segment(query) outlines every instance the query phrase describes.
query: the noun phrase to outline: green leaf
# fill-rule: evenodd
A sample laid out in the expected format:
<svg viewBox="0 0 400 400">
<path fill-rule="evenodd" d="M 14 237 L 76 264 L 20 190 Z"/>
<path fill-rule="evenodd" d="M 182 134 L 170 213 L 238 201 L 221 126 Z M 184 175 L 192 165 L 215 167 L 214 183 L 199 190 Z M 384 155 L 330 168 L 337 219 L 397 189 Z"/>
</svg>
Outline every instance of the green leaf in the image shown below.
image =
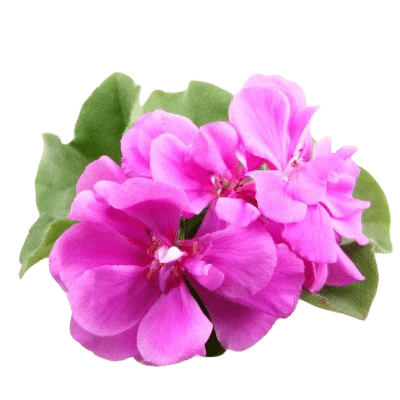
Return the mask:
<svg viewBox="0 0 400 400">
<path fill-rule="evenodd" d="M 46 214 L 56 219 L 63 219 L 68 215 L 72 201 L 76 193 L 76 183 L 89 161 L 79 152 L 69 144 L 62 144 L 60 140 L 56 135 L 50 134 L 44 134 L 44 148 L 43 155 L 38 170 L 35 183 L 36 189 L 36 202 L 40 214 Z"/>
<path fill-rule="evenodd" d="M 185 116 L 190 119 L 198 126 L 211 122 L 218 121 L 224 121 L 228 119 L 228 108 L 232 98 L 230 93 L 218 87 L 211 84 L 197 81 L 192 81 L 186 91 L 174 93 L 168 93 L 158 90 L 154 91 L 144 105 L 144 112 L 154 111 L 156 109 L 162 109 L 169 112 Z"/>
<path fill-rule="evenodd" d="M 31 266 L 32 266 L 49 255 L 52 247 L 57 238 L 67 229 L 72 226 L 75 222 L 71 220 L 56 220 L 52 217 L 46 214 L 42 214 L 30 229 L 20 254 L 20 261 L 21 265 L 20 274 L 20 279 Z"/>
<path fill-rule="evenodd" d="M 390 213 L 385 194 L 376 181 L 367 171 L 360 167 L 361 171 L 359 178 L 357 179 L 356 186 L 353 192 L 353 197 L 371 202 L 370 208 L 364 211 L 362 216 L 363 230 L 364 234 L 369 238 L 373 246 L 374 252 L 385 253 L 390 253 L 392 250 L 392 244 L 390 238 Z"/>
<path fill-rule="evenodd" d="M 324 286 L 322 290 L 317 293 L 313 293 L 303 290 L 301 299 L 317 307 L 328 310 L 340 313 L 359 319 L 364 320 L 367 316 L 377 290 L 378 282 L 378 272 L 374 253 L 371 244 L 364 246 L 360 246 L 354 242 L 341 247 L 351 259 L 365 277 L 365 281 L 353 283 L 349 285 L 339 287 L 329 286 Z"/>
<path fill-rule="evenodd" d="M 98 158 L 103 155 L 107 155 L 119 164 L 121 160 L 120 141 L 123 133 L 128 128 L 134 119 L 133 113 L 141 113 L 140 110 L 133 111 L 138 104 L 138 100 L 140 91 L 140 86 L 136 85 L 129 76 L 119 73 L 114 73 L 99 86 L 86 101 L 83 105 L 75 127 L 75 136 L 70 144 L 77 149 L 86 157 L 91 161 Z"/>
<path fill-rule="evenodd" d="M 187 219 L 181 218 L 180 223 L 179 234 L 179 238 L 182 240 L 186 239 L 190 239 L 194 237 L 202 222 L 208 210 L 208 207 L 205 207 L 201 213 L 192 217 Z"/>
</svg>

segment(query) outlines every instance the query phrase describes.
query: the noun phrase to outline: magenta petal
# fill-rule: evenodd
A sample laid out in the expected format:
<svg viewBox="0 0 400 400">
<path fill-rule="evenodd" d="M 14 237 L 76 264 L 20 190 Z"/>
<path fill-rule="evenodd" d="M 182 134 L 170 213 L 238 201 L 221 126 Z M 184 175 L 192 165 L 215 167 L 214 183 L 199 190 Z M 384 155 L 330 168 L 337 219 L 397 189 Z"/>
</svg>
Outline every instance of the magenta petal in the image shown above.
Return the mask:
<svg viewBox="0 0 400 400">
<path fill-rule="evenodd" d="M 153 177 L 155 180 L 181 188 L 187 194 L 192 212 L 198 214 L 209 204 L 214 197 L 211 181 L 212 173 L 195 163 L 192 157 L 191 149 L 176 137 L 170 134 L 163 134 L 153 141 L 151 148 L 151 158 L 150 163 Z"/>
<path fill-rule="evenodd" d="M 361 281 L 365 280 L 364 276 L 361 273 L 351 260 L 338 245 L 337 247 L 338 255 L 337 262 L 333 264 L 329 265 L 329 272 L 326 283 L 327 285 L 336 286 L 341 286 L 349 284 L 357 281 Z"/>
<path fill-rule="evenodd" d="M 252 346 L 262 338 L 271 328 L 277 318 L 257 309 L 240 304 L 219 295 L 215 292 L 211 292 L 196 286 L 195 288 L 198 292 L 209 314 L 215 329 L 217 337 L 223 347 L 236 351 L 242 351 L 247 349 Z"/>
<path fill-rule="evenodd" d="M 347 217 L 341 218 L 331 218 L 331 223 L 335 231 L 342 236 L 348 238 L 353 239 L 359 244 L 363 246 L 369 243 L 368 237 L 363 234 L 362 215 L 363 210 L 359 210 L 352 215 Z"/>
<path fill-rule="evenodd" d="M 283 172 L 279 171 L 253 171 L 247 175 L 254 179 L 256 187 L 256 198 L 259 209 L 264 216 L 271 219 L 276 222 L 287 223 L 303 220 L 307 211 L 307 205 L 301 201 L 293 199 L 289 191 L 288 183 L 284 178 Z"/>
<path fill-rule="evenodd" d="M 256 156 L 266 159 L 279 169 L 283 169 L 286 164 L 289 139 L 288 130 L 288 123 L 290 111 L 290 105 L 288 100 L 284 93 L 279 89 L 268 87 L 260 87 L 256 88 L 247 88 L 242 90 L 237 94 L 233 98 L 229 108 L 229 120 L 236 129 L 240 136 L 247 150 Z"/>
<path fill-rule="evenodd" d="M 177 238 L 179 222 L 183 210 L 187 205 L 187 198 L 184 192 L 178 188 L 159 182 L 144 178 L 132 178 L 127 180 L 121 185 L 111 182 L 102 181 L 95 185 L 95 191 L 109 203 L 114 208 L 122 210 L 140 220 L 147 226 L 156 232 L 167 238 L 170 242 L 174 242 Z M 163 210 L 162 214 L 159 210 Z"/>
<path fill-rule="evenodd" d="M 215 290 L 220 287 L 224 279 L 224 274 L 212 265 L 206 263 L 202 260 L 196 259 L 191 259 L 184 264 L 185 267 L 190 274 L 203 286 L 209 290 Z"/>
<path fill-rule="evenodd" d="M 238 226 L 245 227 L 257 219 L 261 215 L 259 210 L 256 207 L 242 199 L 236 198 L 221 197 L 217 200 L 216 205 L 216 212 L 219 218 L 227 222 Z"/>
<path fill-rule="evenodd" d="M 150 149 L 152 140 L 164 133 L 169 133 L 174 135 L 186 144 L 190 144 L 199 129 L 187 118 L 160 110 L 155 110 L 154 112 L 148 113 L 141 117 L 123 137 L 121 141 L 122 159 L 122 165 L 125 172 L 130 176 L 136 176 L 151 177 L 151 173 L 149 164 L 150 158 Z"/>
<path fill-rule="evenodd" d="M 224 175 L 229 171 L 236 171 L 238 166 L 238 160 L 236 157 L 236 153 L 238 146 L 238 137 L 236 132 L 232 126 L 225 122 L 217 122 L 210 123 L 202 126 L 198 135 L 194 138 L 193 145 L 193 157 L 197 164 L 208 170 Z"/>
<path fill-rule="evenodd" d="M 119 165 L 115 163 L 112 159 L 107 156 L 103 156 L 94 161 L 87 166 L 77 182 L 77 193 L 78 193 L 84 190 L 91 189 L 95 183 L 101 180 L 107 180 L 116 182 L 121 183 L 126 179 L 126 177 Z"/>
<path fill-rule="evenodd" d="M 50 255 L 50 268 L 55 275 L 59 274 L 61 280 L 67 288 L 77 280 L 86 270 L 105 265 L 111 265 L 115 264 L 128 265 L 135 264 L 136 261 L 142 263 L 141 259 L 145 255 L 142 248 L 131 243 L 116 231 L 102 224 L 84 222 L 76 224 L 63 233 L 56 242 Z"/>
<path fill-rule="evenodd" d="M 111 336 L 119 334 L 135 326 L 143 317 L 154 303 L 161 292 L 146 279 L 147 269 L 131 265 L 105 265 L 103 266 L 88 270 L 79 277 L 74 283 L 69 286 L 68 297 L 72 311 L 73 317 L 80 326 L 91 333 L 100 336 Z"/>
<path fill-rule="evenodd" d="M 201 256 L 205 262 L 211 264 L 225 275 L 224 283 L 216 290 L 224 295 L 230 297 L 237 297 L 251 295 L 260 291 L 270 280 L 276 265 L 276 248 L 272 238 L 261 223 L 255 222 L 245 228 L 238 227 L 231 225 L 225 229 L 204 236 L 198 239 L 200 246 L 208 246 Z"/>
<path fill-rule="evenodd" d="M 224 229 L 228 226 L 227 222 L 219 218 L 215 210 L 216 206 L 215 202 L 210 205 L 202 222 L 195 236 L 197 238 L 201 237 L 209 233 Z"/>
<path fill-rule="evenodd" d="M 82 345 L 82 346 L 91 351 L 97 356 L 112 361 L 118 361 L 133 357 L 139 360 L 141 357 L 137 348 L 137 336 L 138 324 L 128 330 L 116 335 L 110 336 L 97 336 L 85 330 L 77 324 L 75 320 L 72 317 L 70 325 L 70 330 L 72 337 Z"/>
<path fill-rule="evenodd" d="M 142 222 L 121 210 L 118 210 L 112 207 L 103 199 L 92 190 L 86 190 L 79 193 L 75 198 L 71 206 L 69 218 L 83 222 L 99 222 L 115 229 L 130 240 L 135 242 L 144 246 L 149 242 L 149 237 L 146 231 L 146 225 Z"/>
<path fill-rule="evenodd" d="M 335 239 L 335 235 L 328 212 L 321 205 L 307 206 L 309 207 L 305 218 L 301 221 L 292 223 L 285 225 L 282 236 L 286 242 L 290 245 L 291 249 L 301 256 L 311 261 L 318 263 L 331 263 L 336 262 L 337 257 L 336 250 L 337 245 Z"/>
<path fill-rule="evenodd" d="M 322 201 L 333 216 L 337 218 L 344 218 L 350 216 L 359 211 L 366 209 L 370 206 L 370 202 L 363 201 L 352 197 L 352 192 L 355 185 L 355 179 L 348 175 L 341 175 L 336 182 L 328 182 L 326 197 Z"/>
<path fill-rule="evenodd" d="M 138 334 L 138 348 L 144 360 L 155 365 L 164 365 L 176 363 L 183 361 L 197 355 L 205 356 L 205 344 L 209 337 L 212 331 L 212 324 L 203 313 L 191 294 L 183 283 L 171 289 L 168 293 L 161 296 L 145 316 L 139 325 Z"/>
<path fill-rule="evenodd" d="M 250 307 L 257 308 L 273 316 L 281 318 L 286 318 L 294 311 L 301 293 L 302 287 L 304 280 L 304 265 L 303 260 L 296 256 L 284 243 L 277 245 L 277 256 L 278 254 L 277 264 L 272 277 L 265 288 L 258 293 L 252 296 L 237 300 L 242 304 Z"/>
<path fill-rule="evenodd" d="M 327 279 L 329 271 L 327 264 L 317 264 L 306 260 L 305 265 L 305 279 L 304 286 L 308 291 L 313 293 L 321 290 L 323 286 L 327 283 Z"/>
</svg>

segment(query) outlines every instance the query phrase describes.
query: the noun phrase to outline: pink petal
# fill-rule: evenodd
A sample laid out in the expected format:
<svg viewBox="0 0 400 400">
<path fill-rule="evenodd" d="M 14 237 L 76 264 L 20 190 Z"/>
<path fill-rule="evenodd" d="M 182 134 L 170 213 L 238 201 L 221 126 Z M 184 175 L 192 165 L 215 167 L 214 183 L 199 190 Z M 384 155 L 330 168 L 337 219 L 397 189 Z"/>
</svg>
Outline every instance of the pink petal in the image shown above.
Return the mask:
<svg viewBox="0 0 400 400">
<path fill-rule="evenodd" d="M 304 286 L 308 291 L 313 293 L 321 290 L 323 286 L 327 283 L 327 279 L 329 271 L 327 264 L 317 264 L 309 261 L 305 261 L 305 278 Z"/>
<path fill-rule="evenodd" d="M 324 137 L 324 138 L 314 144 L 313 151 L 313 158 L 326 157 L 331 155 L 332 154 L 331 147 L 331 138 L 329 137 Z"/>
<path fill-rule="evenodd" d="M 265 288 L 255 295 L 245 298 L 237 299 L 241 304 L 256 308 L 269 314 L 269 315 L 281 318 L 286 318 L 294 311 L 301 293 L 302 287 L 304 280 L 304 262 L 292 252 L 284 243 L 277 245 L 277 256 L 278 254 L 277 264 L 272 277 Z"/>
<path fill-rule="evenodd" d="M 72 317 L 70 327 L 71 336 L 82 345 L 82 346 L 91 351 L 97 356 L 112 361 L 118 361 L 133 357 L 137 359 L 141 358 L 140 354 L 137 348 L 137 335 L 138 325 L 135 326 L 119 334 L 111 336 L 97 336 L 85 330 L 77 324 L 75 320 Z"/>
<path fill-rule="evenodd" d="M 331 220 L 332 225 L 334 230 L 340 235 L 347 238 L 354 239 L 357 243 L 361 245 L 365 245 L 369 243 L 368 237 L 363 234 L 362 215 L 363 210 L 359 210 L 352 215 L 347 217 L 341 218 L 337 218 L 333 217 Z"/>
<path fill-rule="evenodd" d="M 120 233 L 136 243 L 145 246 L 149 241 L 149 237 L 146 231 L 146 226 L 144 223 L 121 210 L 118 210 L 112 207 L 103 199 L 92 190 L 84 190 L 77 195 L 72 203 L 70 213 L 68 218 L 84 222 L 99 222 L 115 229 Z"/>
<path fill-rule="evenodd" d="M 67 289 L 87 270 L 104 265 L 111 265 L 115 264 L 128 265 L 134 264 L 141 265 L 149 259 L 144 250 L 144 249 L 131 243 L 124 237 L 114 230 L 102 224 L 84 222 L 73 226 L 62 234 L 53 247 L 50 257 L 50 268 L 53 276 L 58 274 Z"/>
<path fill-rule="evenodd" d="M 210 171 L 215 172 L 225 176 L 229 171 L 234 172 L 238 170 L 238 160 L 236 157 L 236 152 L 238 148 L 238 137 L 236 132 L 232 126 L 225 122 L 217 122 L 210 123 L 202 126 L 198 135 L 194 138 L 193 145 L 193 157 L 197 164 Z"/>
<path fill-rule="evenodd" d="M 337 218 L 344 218 L 350 216 L 359 211 L 366 209 L 370 206 L 369 202 L 356 199 L 352 197 L 352 192 L 355 185 L 355 181 L 354 178 L 348 175 L 343 175 L 339 177 L 337 182 L 328 182 L 326 197 L 322 201 L 332 215 Z"/>
<path fill-rule="evenodd" d="M 305 218 L 301 221 L 287 224 L 282 232 L 282 236 L 286 242 L 290 245 L 291 249 L 301 256 L 311 261 L 318 263 L 331 263 L 336 262 L 337 257 L 336 250 L 337 245 L 335 240 L 335 236 L 328 212 L 320 205 L 309 206 Z"/>
<path fill-rule="evenodd" d="M 209 290 L 215 290 L 220 287 L 224 279 L 224 274 L 216 268 L 211 264 L 206 264 L 203 260 L 195 259 L 191 259 L 184 264 L 185 267 L 190 274 L 203 286 Z"/>
<path fill-rule="evenodd" d="M 149 165 L 150 155 L 150 149 L 152 140 L 164 133 L 169 133 L 174 135 L 187 144 L 191 143 L 199 129 L 187 118 L 160 110 L 155 110 L 154 112 L 146 114 L 140 118 L 124 136 L 121 141 L 122 159 L 122 165 L 125 172 L 130 176 L 136 176 L 151 177 L 151 173 Z"/>
<path fill-rule="evenodd" d="M 119 334 L 135 326 L 143 317 L 154 303 L 160 294 L 160 290 L 146 279 L 147 268 L 130 265 L 106 265 L 85 271 L 74 283 L 69 286 L 68 297 L 72 311 L 73 317 L 82 328 L 98 336 L 111 336 Z"/>
<path fill-rule="evenodd" d="M 153 306 L 140 323 L 138 331 L 138 348 L 145 361 L 149 362 L 155 365 L 164 365 L 176 363 L 183 361 L 197 355 L 205 356 L 205 344 L 209 337 L 212 331 L 212 324 L 202 312 L 200 308 L 189 292 L 184 284 L 180 284 L 172 289 L 161 297 Z"/>
<path fill-rule="evenodd" d="M 190 147 L 186 145 L 176 137 L 170 134 L 163 134 L 153 141 L 151 148 L 151 159 L 150 163 L 153 176 L 155 180 L 181 188 L 187 194 L 191 211 L 198 215 L 214 198 L 211 180 L 212 172 L 206 170 L 197 164 L 193 159 Z"/>
<path fill-rule="evenodd" d="M 229 297 L 237 297 L 251 295 L 260 291 L 268 282 L 271 278 L 276 264 L 276 248 L 272 238 L 261 223 L 255 222 L 245 228 L 230 225 L 225 229 L 208 234 L 198 239 L 200 247 L 203 246 L 206 250 L 201 254 L 201 258 L 207 263 L 211 264 L 225 275 L 224 281 L 217 291 Z"/>
<path fill-rule="evenodd" d="M 195 288 L 207 309 L 216 332 L 217 337 L 223 347 L 236 351 L 242 351 L 247 349 L 259 341 L 271 328 L 277 318 L 257 309 L 240 304 L 231 299 L 230 300 L 214 292 L 212 292 L 195 285 Z"/>
<path fill-rule="evenodd" d="M 168 239 L 172 244 L 177 238 L 179 222 L 183 210 L 187 205 L 187 198 L 184 192 L 178 188 L 159 182 L 144 178 L 132 178 L 127 180 L 121 185 L 111 182 L 102 181 L 95 185 L 95 191 L 103 198 L 114 208 L 122 210 L 138 219 L 151 229 Z"/>
<path fill-rule="evenodd" d="M 256 187 L 256 198 L 259 209 L 264 216 L 271 219 L 276 222 L 287 223 L 303 220 L 307 211 L 307 206 L 304 202 L 293 199 L 290 193 L 289 194 L 288 182 L 284 180 L 284 174 L 280 171 L 254 171 L 248 174 L 250 177 L 254 179 Z"/>
<path fill-rule="evenodd" d="M 215 209 L 216 205 L 214 201 L 208 208 L 205 216 L 197 232 L 196 233 L 195 237 L 201 237 L 209 233 L 224 229 L 228 226 L 227 222 L 219 218 Z"/>
<path fill-rule="evenodd" d="M 238 226 L 245 227 L 257 219 L 261 215 L 259 210 L 256 207 L 242 199 L 236 198 L 221 197 L 217 200 L 216 205 L 216 212 L 219 218 L 227 222 Z"/>
<path fill-rule="evenodd" d="M 236 95 L 233 98 L 229 108 L 229 120 L 236 129 L 240 136 L 247 150 L 254 155 L 269 160 L 277 169 L 282 169 L 286 164 L 289 139 L 288 128 L 288 124 L 290 112 L 290 105 L 288 99 L 281 90 L 269 87 L 258 87 L 256 88 L 246 88 L 242 90 Z"/>
<path fill-rule="evenodd" d="M 290 159 L 293 155 L 302 153 L 306 146 L 306 142 L 308 142 L 311 138 L 309 130 L 309 122 L 314 113 L 319 109 L 318 105 L 313 107 L 307 107 L 303 109 L 299 110 L 292 110 L 291 115 L 289 122 L 289 126 L 290 144 L 288 154 L 288 159 Z"/>
<path fill-rule="evenodd" d="M 254 87 L 270 87 L 277 88 L 283 91 L 286 95 L 290 103 L 291 109 L 301 109 L 306 107 L 306 101 L 304 93 L 302 89 L 299 85 L 294 82 L 285 79 L 279 76 L 266 76 L 257 74 L 250 77 L 245 83 L 242 89 Z"/>
<path fill-rule="evenodd" d="M 337 262 L 333 264 L 329 265 L 329 272 L 326 283 L 327 285 L 336 286 L 341 286 L 349 284 L 357 281 L 361 281 L 365 280 L 364 276 L 361 273 L 351 260 L 338 245 L 337 247 L 338 255 Z"/>
<path fill-rule="evenodd" d="M 116 182 L 121 183 L 126 179 L 126 177 L 119 165 L 115 163 L 112 159 L 107 156 L 103 156 L 94 161 L 87 166 L 77 182 L 77 193 L 88 189 L 92 189 L 95 183 L 101 180 L 107 180 Z"/>
</svg>

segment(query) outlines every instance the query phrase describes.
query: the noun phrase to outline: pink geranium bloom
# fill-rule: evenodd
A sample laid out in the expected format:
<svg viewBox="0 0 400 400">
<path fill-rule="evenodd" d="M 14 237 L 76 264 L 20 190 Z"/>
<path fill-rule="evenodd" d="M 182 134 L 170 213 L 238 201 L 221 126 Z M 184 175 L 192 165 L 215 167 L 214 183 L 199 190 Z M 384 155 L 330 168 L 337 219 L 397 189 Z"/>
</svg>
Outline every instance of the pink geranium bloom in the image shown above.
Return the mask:
<svg viewBox="0 0 400 400">
<path fill-rule="evenodd" d="M 143 115 L 122 139 L 123 169 L 128 176 L 145 176 L 181 188 L 188 196 L 189 211 L 198 214 L 206 207 L 211 205 L 211 212 L 216 212 L 218 217 L 228 222 L 243 226 L 247 225 L 258 218 L 260 214 L 256 206 L 254 185 L 246 175 L 245 161 L 238 148 L 238 137 L 236 131 L 226 122 L 214 122 L 198 128 L 189 120 L 183 117 L 159 110 Z"/>
<path fill-rule="evenodd" d="M 314 154 L 311 158 L 311 139 L 308 123 L 316 108 L 307 108 L 304 95 L 300 87 L 277 76 L 269 77 L 257 75 L 248 80 L 241 91 L 233 98 L 229 111 L 229 119 L 239 134 L 250 156 L 267 163 L 270 170 L 258 170 L 249 172 L 248 176 L 252 177 L 256 186 L 256 197 L 259 208 L 263 215 L 273 221 L 284 224 L 282 237 L 296 253 L 315 265 L 335 265 L 335 280 L 327 280 L 328 273 L 313 275 L 326 277 L 319 280 L 316 286 L 320 287 L 322 281 L 331 284 L 335 281 L 338 285 L 364 279 L 352 262 L 344 262 L 336 239 L 337 235 L 352 238 L 362 245 L 368 244 L 368 240 L 362 232 L 361 215 L 363 210 L 368 207 L 370 203 L 352 198 L 352 193 L 359 170 L 350 157 L 357 150 L 351 146 L 345 146 L 332 155 L 328 139 L 324 139 L 313 147 Z"/>
<path fill-rule="evenodd" d="M 186 195 L 180 189 L 145 178 L 126 178 L 114 163 L 103 157 L 89 165 L 78 182 L 78 193 L 72 205 L 69 218 L 81 221 L 69 229 L 56 241 L 50 256 L 50 267 L 52 275 L 66 292 L 72 309 L 71 334 L 79 343 L 99 356 L 111 360 L 118 360 L 133 357 L 147 364 L 162 365 L 179 362 L 197 355 L 205 356 L 205 344 L 214 326 L 218 338 L 225 347 L 235 350 L 244 350 L 262 338 L 278 318 L 286 317 L 294 310 L 304 279 L 304 264 L 284 245 L 276 246 L 264 226 L 257 221 L 244 228 L 220 222 L 215 218 L 206 218 L 197 235 L 192 239 L 180 240 L 178 235 L 180 218 L 187 204 Z M 195 286 L 209 312 L 211 323 L 187 289 L 187 281 Z"/>
</svg>

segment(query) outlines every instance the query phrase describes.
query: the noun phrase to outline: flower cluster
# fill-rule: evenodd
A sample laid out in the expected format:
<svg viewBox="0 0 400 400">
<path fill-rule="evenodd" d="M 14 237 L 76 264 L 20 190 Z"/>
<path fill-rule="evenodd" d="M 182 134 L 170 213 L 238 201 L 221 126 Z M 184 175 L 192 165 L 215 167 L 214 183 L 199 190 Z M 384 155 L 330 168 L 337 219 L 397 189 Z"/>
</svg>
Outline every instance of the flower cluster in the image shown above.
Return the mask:
<svg viewBox="0 0 400 400">
<path fill-rule="evenodd" d="M 67 294 L 72 311 L 71 332 L 73 338 L 97 355 L 110 360 L 120 360 L 132 357 L 148 365 L 165 365 L 179 362 L 197 355 L 206 356 L 205 345 L 213 331 L 224 348 L 239 351 L 247 349 L 261 339 L 278 319 L 288 317 L 294 310 L 303 289 L 317 293 L 324 285 L 341 286 L 365 279 L 340 246 L 343 238 L 351 239 L 361 245 L 366 245 L 369 239 L 362 233 L 362 214 L 370 202 L 355 199 L 352 195 L 360 169 L 350 158 L 357 149 L 348 145 L 332 154 L 330 138 L 326 138 L 313 145 L 308 122 L 317 108 L 307 106 L 300 86 L 281 77 L 254 75 L 231 100 L 227 121 L 216 121 L 198 127 L 188 118 L 158 109 L 141 116 L 124 135 L 121 142 L 122 162 L 120 166 L 107 156 L 103 156 L 88 165 L 77 182 L 76 193 L 68 218 L 79 222 L 60 235 L 50 254 L 50 272 Z M 182 234 L 182 223 L 199 214 L 205 215 L 195 234 L 191 236 Z"/>
</svg>

